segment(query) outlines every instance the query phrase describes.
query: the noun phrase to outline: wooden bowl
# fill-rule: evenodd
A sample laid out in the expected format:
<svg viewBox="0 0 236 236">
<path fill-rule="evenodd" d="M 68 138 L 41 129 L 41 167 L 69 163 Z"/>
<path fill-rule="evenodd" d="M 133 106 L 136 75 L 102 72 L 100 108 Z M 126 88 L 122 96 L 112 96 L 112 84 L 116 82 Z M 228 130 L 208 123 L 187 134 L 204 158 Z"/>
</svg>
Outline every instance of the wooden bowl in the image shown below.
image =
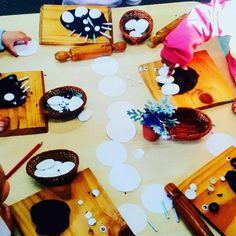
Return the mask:
<svg viewBox="0 0 236 236">
<path fill-rule="evenodd" d="M 55 185 L 60 185 L 65 184 L 69 182 L 77 175 L 77 171 L 79 164 L 79 159 L 78 155 L 74 152 L 69 150 L 63 149 L 55 149 L 57 150 L 52 150 L 44 152 L 41 153 L 31 158 L 28 162 L 26 166 L 26 173 L 39 182 L 43 184 L 52 186 Z M 56 161 L 66 162 L 69 161 L 74 163 L 75 165 L 68 173 L 53 177 L 39 177 L 35 175 L 36 167 L 39 163 L 47 159 L 52 159 Z"/>
<path fill-rule="evenodd" d="M 51 90 L 45 93 L 41 98 L 39 102 L 39 105 L 42 111 L 46 116 L 56 119 L 62 120 L 66 120 L 71 119 L 75 117 L 83 110 L 85 105 L 87 101 L 87 97 L 85 92 L 80 88 L 73 86 L 62 86 L 64 87 L 59 87 Z M 73 94 L 73 96 L 77 96 L 81 98 L 83 100 L 83 104 L 78 108 L 72 111 L 66 111 L 60 112 L 55 110 L 48 104 L 47 100 L 52 97 L 55 96 L 63 96 L 66 94 Z"/>
<path fill-rule="evenodd" d="M 130 44 L 134 44 L 132 45 L 138 44 L 142 42 L 149 37 L 153 29 L 153 20 L 151 16 L 146 12 L 142 10 L 131 10 L 124 13 L 124 14 L 121 18 L 119 23 L 119 27 L 124 39 Z M 134 37 L 129 34 L 132 30 L 128 30 L 125 28 L 125 24 L 132 19 L 138 20 L 141 19 L 145 19 L 149 24 L 149 25 L 145 32 L 141 34 L 143 35 L 139 37 Z"/>
<path fill-rule="evenodd" d="M 204 136 L 209 133 L 212 128 L 212 122 L 210 118 L 207 115 L 201 111 L 197 109 L 190 108 L 184 107 L 178 107 L 176 111 L 173 116 L 173 118 L 176 118 L 180 123 L 176 125 L 176 126 L 169 129 L 170 134 L 173 139 L 176 140 L 193 140 L 198 139 Z"/>
</svg>

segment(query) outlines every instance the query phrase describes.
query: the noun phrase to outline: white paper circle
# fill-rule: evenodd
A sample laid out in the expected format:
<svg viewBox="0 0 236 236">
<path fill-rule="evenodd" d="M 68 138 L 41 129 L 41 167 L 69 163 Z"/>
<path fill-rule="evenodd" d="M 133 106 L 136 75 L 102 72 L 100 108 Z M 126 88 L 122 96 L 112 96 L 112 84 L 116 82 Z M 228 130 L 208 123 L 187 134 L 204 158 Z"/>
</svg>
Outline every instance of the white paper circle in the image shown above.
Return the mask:
<svg viewBox="0 0 236 236">
<path fill-rule="evenodd" d="M 109 180 L 111 184 L 116 190 L 124 192 L 127 192 L 135 190 L 139 185 L 141 181 L 141 176 L 139 172 L 132 166 L 128 164 L 121 164 L 114 166 L 111 170 L 109 174 Z"/>
<path fill-rule="evenodd" d="M 168 75 L 169 71 L 169 67 L 165 65 L 164 65 L 158 70 L 158 74 L 161 76 L 167 77 L 166 76 Z"/>
<path fill-rule="evenodd" d="M 83 100 L 79 97 L 78 96 L 74 96 L 70 99 L 69 100 L 68 109 L 71 111 L 73 111 L 79 108 L 83 104 Z"/>
<path fill-rule="evenodd" d="M 109 106 L 107 111 L 108 115 L 108 117 L 112 120 L 129 120 L 130 122 L 130 118 L 127 114 L 127 111 L 135 108 L 134 107 L 134 106 L 127 102 L 123 101 L 118 101 L 113 103 Z"/>
<path fill-rule="evenodd" d="M 110 56 L 103 56 L 105 57 L 100 57 L 93 60 L 92 67 L 92 68 L 96 73 L 104 76 L 108 76 L 116 74 L 118 70 L 119 66 L 118 62 Z"/>
<path fill-rule="evenodd" d="M 55 165 L 55 160 L 53 159 L 46 159 L 40 162 L 36 165 L 36 169 L 41 170 L 43 170 L 51 168 Z"/>
<path fill-rule="evenodd" d="M 100 17 L 101 15 L 102 14 L 100 10 L 96 9 L 91 9 L 89 13 L 89 16 L 94 19 L 96 19 Z"/>
<path fill-rule="evenodd" d="M 173 95 L 178 93 L 180 89 L 178 85 L 174 83 L 170 83 L 170 84 L 167 83 L 165 84 L 161 87 L 161 90 L 162 94 L 167 95 Z"/>
<path fill-rule="evenodd" d="M 132 232 L 136 235 L 140 234 L 143 231 L 147 224 L 147 216 L 143 209 L 137 205 L 133 204 L 124 204 L 120 206 L 119 205 L 118 210 L 130 228 Z"/>
<path fill-rule="evenodd" d="M 164 213 L 163 207 L 161 206 L 161 202 L 163 201 L 165 205 L 167 210 L 171 209 L 172 207 L 172 200 L 169 198 L 168 198 L 163 185 L 159 184 L 153 184 L 148 186 L 144 189 L 142 194 L 141 197 L 143 204 L 148 211 L 155 213 L 160 213 L 158 214 Z"/>
<path fill-rule="evenodd" d="M 139 160 L 140 159 L 144 156 L 144 152 L 145 153 L 143 149 L 139 148 L 135 150 L 133 154 L 135 159 Z"/>
<path fill-rule="evenodd" d="M 85 7 L 77 7 L 75 10 L 75 16 L 77 17 L 81 17 L 87 14 L 88 13 L 88 9 Z"/>
<path fill-rule="evenodd" d="M 72 23 L 74 21 L 74 17 L 72 13 L 68 11 L 66 11 L 62 13 L 62 17 L 61 15 L 63 21 L 67 23 Z"/>
<path fill-rule="evenodd" d="M 13 100 L 15 97 L 13 93 L 8 93 L 4 95 L 4 100 L 9 101 Z"/>
<path fill-rule="evenodd" d="M 163 84 L 169 84 L 174 82 L 174 77 L 170 76 L 169 77 L 163 76 L 157 76 L 156 79 L 157 82 Z"/>
<path fill-rule="evenodd" d="M 106 77 L 99 81 L 98 87 L 101 93 L 107 96 L 113 97 L 120 96 L 126 91 L 127 86 L 125 82 L 120 78 L 115 76 L 108 76 L 110 77 Z"/>
<path fill-rule="evenodd" d="M 149 25 L 148 21 L 144 19 L 140 19 L 136 22 L 138 23 L 135 25 L 135 30 L 140 33 L 142 34 L 143 33 L 148 29 Z"/>
<path fill-rule="evenodd" d="M 74 167 L 75 165 L 73 162 L 69 161 L 63 163 L 62 164 L 59 169 L 59 171 L 61 174 L 61 175 L 69 173 Z"/>
<path fill-rule="evenodd" d="M 27 43 L 28 44 L 23 44 L 15 45 L 14 47 L 18 56 L 29 56 L 34 54 L 37 50 L 39 45 L 37 41 L 33 39 L 32 40 Z"/>
<path fill-rule="evenodd" d="M 104 165 L 109 166 L 114 166 L 122 163 L 126 160 L 127 156 L 127 151 L 124 145 L 120 143 L 112 141 L 105 141 L 99 145 L 96 151 L 96 155 L 98 160 Z"/>
<path fill-rule="evenodd" d="M 125 29 L 129 31 L 129 30 L 133 30 L 134 29 L 137 22 L 135 19 L 130 19 L 130 20 L 126 22 L 124 26 L 125 26 Z"/>
<path fill-rule="evenodd" d="M 109 138 L 110 137 L 113 141 L 120 142 L 127 142 L 133 139 L 136 133 L 136 128 L 134 124 L 130 121 L 121 121 L 113 120 L 109 122 L 106 127 L 106 131 Z"/>
<path fill-rule="evenodd" d="M 227 134 L 221 133 L 214 133 L 209 135 L 207 141 L 206 140 L 206 145 L 208 150 L 212 155 L 216 156 L 220 154 L 232 145 L 236 147 L 236 140 L 231 136 Z"/>
<path fill-rule="evenodd" d="M 83 122 L 88 120 L 92 116 L 93 112 L 91 109 L 87 108 L 86 108 L 78 115 L 78 119 Z"/>
</svg>

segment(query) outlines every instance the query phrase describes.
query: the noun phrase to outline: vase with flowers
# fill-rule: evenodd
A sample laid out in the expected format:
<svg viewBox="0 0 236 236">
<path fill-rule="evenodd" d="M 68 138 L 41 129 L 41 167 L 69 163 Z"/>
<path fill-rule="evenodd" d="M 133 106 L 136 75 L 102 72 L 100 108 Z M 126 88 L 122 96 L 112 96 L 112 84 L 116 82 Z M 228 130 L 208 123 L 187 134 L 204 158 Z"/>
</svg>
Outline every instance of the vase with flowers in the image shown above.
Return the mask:
<svg viewBox="0 0 236 236">
<path fill-rule="evenodd" d="M 158 103 L 154 100 L 150 100 L 144 105 L 144 109 L 143 110 L 137 109 L 132 109 L 126 112 L 132 120 L 136 121 L 134 122 L 139 121 L 142 126 L 143 124 L 143 132 L 144 138 L 145 138 L 150 141 L 154 141 L 160 137 L 165 140 L 170 139 L 170 135 L 168 131 L 169 128 L 176 126 L 177 123 L 178 125 L 178 121 L 175 117 L 174 119 L 173 116 L 174 112 L 175 114 L 176 108 L 171 102 L 169 97 L 168 96 L 164 96 L 161 100 L 161 101 L 162 102 Z"/>
</svg>

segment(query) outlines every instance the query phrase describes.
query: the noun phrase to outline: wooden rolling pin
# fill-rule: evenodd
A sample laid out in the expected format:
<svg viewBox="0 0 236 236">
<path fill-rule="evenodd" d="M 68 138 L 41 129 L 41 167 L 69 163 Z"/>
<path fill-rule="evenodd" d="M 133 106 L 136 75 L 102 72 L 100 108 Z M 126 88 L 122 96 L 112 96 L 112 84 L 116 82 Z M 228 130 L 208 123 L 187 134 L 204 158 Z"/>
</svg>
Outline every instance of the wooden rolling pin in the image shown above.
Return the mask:
<svg viewBox="0 0 236 236">
<path fill-rule="evenodd" d="M 175 209 L 176 209 L 180 216 L 193 234 L 193 235 L 200 236 L 214 236 L 214 235 L 200 216 L 197 211 L 191 203 L 185 196 L 178 188 L 175 184 L 171 183 L 170 183 L 165 186 L 165 190 L 167 194 L 173 201 L 173 205 Z"/>
<path fill-rule="evenodd" d="M 181 21 L 188 15 L 186 14 L 184 14 L 182 15 L 164 27 L 157 32 L 156 35 L 148 39 L 147 44 L 148 46 L 152 48 L 156 47 L 159 43 L 162 43 L 165 39 L 166 36 L 177 26 L 180 22 Z"/>
<path fill-rule="evenodd" d="M 102 44 L 95 44 L 83 45 L 72 48 L 67 52 L 68 51 L 60 51 L 55 54 L 55 59 L 61 62 L 64 62 L 68 60 L 76 61 L 79 60 L 85 60 L 98 57 L 111 55 L 113 51 L 114 52 L 123 52 L 126 48 L 126 43 L 122 41 L 112 44 L 108 43 Z"/>
</svg>

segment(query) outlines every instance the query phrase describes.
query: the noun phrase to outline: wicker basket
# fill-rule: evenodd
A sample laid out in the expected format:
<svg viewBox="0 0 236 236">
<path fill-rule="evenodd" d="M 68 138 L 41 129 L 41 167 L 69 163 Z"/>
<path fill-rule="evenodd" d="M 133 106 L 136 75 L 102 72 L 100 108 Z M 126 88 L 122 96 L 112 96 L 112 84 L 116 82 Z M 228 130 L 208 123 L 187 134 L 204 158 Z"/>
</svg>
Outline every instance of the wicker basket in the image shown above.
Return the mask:
<svg viewBox="0 0 236 236">
<path fill-rule="evenodd" d="M 174 127 L 169 129 L 170 134 L 173 139 L 178 140 L 191 140 L 198 139 L 204 136 L 209 133 L 212 128 L 212 122 L 210 118 L 200 110 L 196 109 L 182 107 L 178 108 L 172 118 L 176 118 L 180 123 L 178 124 Z"/>
<path fill-rule="evenodd" d="M 69 182 L 77 175 L 77 171 L 79 164 L 79 158 L 77 154 L 72 151 L 64 149 L 56 149 L 58 150 L 54 150 L 43 152 L 31 158 L 28 162 L 26 166 L 26 171 L 28 175 L 29 175 L 36 180 L 43 184 L 52 186 L 53 185 L 60 185 L 65 184 Z M 54 159 L 55 161 L 59 161 L 63 162 L 70 161 L 74 163 L 75 165 L 73 169 L 69 172 L 65 174 L 55 177 L 39 177 L 34 175 L 34 173 L 36 169 L 37 164 L 46 159 Z"/>
<path fill-rule="evenodd" d="M 124 39 L 130 44 L 138 44 L 142 42 L 149 37 L 153 29 L 153 20 L 150 15 L 146 12 L 142 10 L 129 10 L 131 11 L 127 11 L 121 18 L 119 23 L 119 27 Z M 125 24 L 131 19 L 136 19 L 134 20 L 143 19 L 148 20 L 149 26 L 145 33 L 140 37 L 133 37 L 129 35 L 129 32 L 131 31 L 127 31 L 125 28 Z"/>
<path fill-rule="evenodd" d="M 40 107 L 44 114 L 49 117 L 56 119 L 65 120 L 71 119 L 75 117 L 83 110 L 85 105 L 87 101 L 87 97 L 85 92 L 80 88 L 73 86 L 63 86 L 65 87 L 61 87 L 53 89 L 45 93 L 41 98 L 39 102 Z M 80 107 L 75 110 L 71 111 L 60 112 L 56 111 L 49 106 L 47 102 L 48 99 L 54 96 L 61 96 L 67 92 L 69 92 L 73 93 L 74 96 L 78 95 L 82 97 L 83 103 Z"/>
</svg>

